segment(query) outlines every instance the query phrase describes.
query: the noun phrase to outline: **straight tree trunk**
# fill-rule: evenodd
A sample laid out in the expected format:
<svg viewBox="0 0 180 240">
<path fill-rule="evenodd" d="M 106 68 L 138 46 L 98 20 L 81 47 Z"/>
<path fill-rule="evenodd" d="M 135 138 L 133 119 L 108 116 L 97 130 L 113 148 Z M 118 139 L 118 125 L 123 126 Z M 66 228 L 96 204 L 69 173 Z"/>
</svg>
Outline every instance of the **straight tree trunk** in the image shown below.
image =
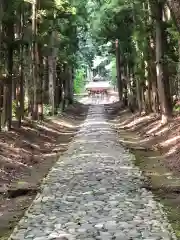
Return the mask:
<svg viewBox="0 0 180 240">
<path fill-rule="evenodd" d="M 158 113 L 159 111 L 159 100 L 157 87 L 157 83 L 156 66 L 155 62 L 156 60 L 155 45 L 154 40 L 152 36 L 150 36 L 148 44 L 149 50 L 149 57 L 150 55 L 149 62 L 149 75 L 150 75 L 152 91 L 151 92 L 152 106 L 152 110 L 154 113 Z"/>
<path fill-rule="evenodd" d="M 34 0 L 32 4 L 32 40 L 32 73 L 33 91 L 33 103 L 32 114 L 32 118 L 33 120 L 37 120 L 38 116 L 38 112 L 37 95 L 37 66 L 36 57 L 38 49 L 37 46 L 37 7 L 38 5 L 37 0 Z"/>
<path fill-rule="evenodd" d="M 58 112 L 58 108 L 60 107 L 60 105 L 62 98 L 62 89 L 61 74 L 61 67 L 59 63 L 57 65 L 56 71 L 57 71 L 56 88 L 56 101 L 55 99 L 56 105 L 56 109 Z"/>
<path fill-rule="evenodd" d="M 22 121 L 24 118 L 24 48 L 23 43 L 21 43 L 20 48 L 20 66 L 19 70 L 20 74 L 19 91 L 18 100 L 18 119 L 18 123 L 19 127 L 21 127 Z M 20 38 L 22 42 L 24 38 L 24 8 L 24 3 L 21 3 L 20 8 L 20 14 L 21 18 L 20 21 Z"/>
<path fill-rule="evenodd" d="M 156 64 L 157 82 L 158 90 L 160 103 L 162 119 L 162 124 L 167 123 L 168 120 L 172 113 L 170 108 L 169 107 L 168 102 L 168 98 L 166 90 L 166 85 L 165 80 L 168 80 L 165 78 L 164 65 L 164 42 L 163 35 L 164 37 L 163 30 L 164 30 L 163 25 L 162 17 L 163 9 L 163 3 L 161 2 L 156 2 L 154 5 L 155 16 L 156 22 Z"/>
<path fill-rule="evenodd" d="M 3 124 L 6 129 L 9 130 L 11 129 L 12 121 L 12 82 L 13 62 L 13 57 L 14 37 L 14 24 L 13 20 L 14 12 L 12 8 L 10 12 L 9 11 L 9 4 L 12 4 L 11 1 L 7 1 L 9 2 L 4 2 L 4 10 L 10 14 L 11 14 L 11 18 L 6 20 L 4 24 L 5 36 L 6 34 L 7 41 L 6 45 L 7 57 L 6 64 L 7 72 L 7 76 L 4 87 L 3 112 Z"/>
<path fill-rule="evenodd" d="M 117 39 L 115 44 L 116 48 L 116 63 L 117 79 L 117 84 L 119 96 L 119 101 L 122 101 L 122 90 L 123 92 L 122 86 L 121 71 L 121 64 L 120 55 L 119 42 Z"/>
<path fill-rule="evenodd" d="M 67 71 L 69 72 L 67 72 L 68 76 L 68 94 L 67 92 L 68 96 L 68 103 L 71 104 L 73 103 L 73 80 L 72 71 L 72 67 L 68 67 Z"/>
<path fill-rule="evenodd" d="M 2 32 L 3 28 L 2 20 L 3 14 L 3 3 L 4 2 L 0 1 L 0 53 L 2 50 L 2 42 L 3 30 Z M 2 128 L 2 119 L 3 103 L 3 82 L 1 79 L 0 88 L 0 132 Z M 2 64 L 2 61 L 0 58 L 0 68 Z M 0 77 L 2 77 L 2 71 L 0 71 Z"/>
<path fill-rule="evenodd" d="M 37 56 L 38 70 L 37 72 L 38 76 L 37 74 L 38 82 L 38 89 L 37 93 L 38 99 L 38 120 L 43 120 L 43 78 L 44 80 L 43 75 L 43 58 L 41 49 L 41 45 L 39 43 L 38 47 Z"/>
<path fill-rule="evenodd" d="M 180 95 L 180 38 L 178 41 L 178 55 L 179 59 L 178 59 L 177 74 L 178 74 L 177 77 L 177 95 L 179 99 Z"/>
<path fill-rule="evenodd" d="M 49 82 L 49 103 L 51 106 L 51 112 L 53 116 L 55 113 L 55 104 L 54 89 L 54 63 L 53 64 L 54 59 L 53 56 L 48 56 L 48 68 L 49 72 L 48 70 Z"/>
<path fill-rule="evenodd" d="M 33 70 L 32 53 L 32 46 L 26 46 L 25 51 L 25 55 L 27 63 L 27 65 L 25 71 L 26 73 L 25 78 L 26 88 L 25 86 L 26 92 L 26 93 L 28 100 L 28 110 L 27 112 L 29 117 L 32 118 L 33 108 Z M 28 66 L 31 66 L 29 70 Z"/>
<path fill-rule="evenodd" d="M 49 102 L 51 106 L 51 109 L 52 115 L 55 115 L 55 108 L 56 110 L 55 103 L 55 92 L 56 74 L 56 50 L 54 45 L 55 37 L 55 32 L 53 29 L 50 36 L 50 55 L 48 56 L 49 72 L 48 74 L 49 78 Z M 51 23 L 51 24 L 53 28 L 53 20 Z"/>
</svg>

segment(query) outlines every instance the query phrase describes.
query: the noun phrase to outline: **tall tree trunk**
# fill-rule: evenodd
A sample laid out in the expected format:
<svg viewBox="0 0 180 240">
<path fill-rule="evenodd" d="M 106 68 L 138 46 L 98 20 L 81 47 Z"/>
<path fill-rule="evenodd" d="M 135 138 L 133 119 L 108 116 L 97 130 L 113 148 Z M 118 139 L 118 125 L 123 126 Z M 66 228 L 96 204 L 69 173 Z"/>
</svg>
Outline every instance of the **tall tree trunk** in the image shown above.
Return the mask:
<svg viewBox="0 0 180 240">
<path fill-rule="evenodd" d="M 37 93 L 38 99 L 38 119 L 42 121 L 43 119 L 43 78 L 44 80 L 43 75 L 43 58 L 41 49 L 41 45 L 39 43 L 38 45 L 37 57 L 38 69 L 37 73 L 38 75 L 37 74 L 38 82 L 38 89 Z"/>
<path fill-rule="evenodd" d="M 48 71 L 49 81 L 49 103 L 51 106 L 51 110 L 53 116 L 55 113 L 55 104 L 54 89 L 54 81 L 55 83 L 54 74 L 54 60 L 53 56 L 48 56 L 48 67 L 49 73 Z"/>
<path fill-rule="evenodd" d="M 136 88 L 137 98 L 138 106 L 139 114 L 141 115 L 143 109 L 142 104 L 142 97 L 141 88 L 140 79 L 136 78 Z"/>
<path fill-rule="evenodd" d="M 49 102 L 51 106 L 52 115 L 56 114 L 55 113 L 55 92 L 56 74 L 56 50 L 54 45 L 55 37 L 55 32 L 56 31 L 52 30 L 50 37 L 50 55 L 48 58 L 49 68 Z M 53 24 L 53 20 L 51 24 L 52 26 Z"/>
<path fill-rule="evenodd" d="M 167 100 L 167 104 L 168 110 L 170 113 L 171 115 L 172 111 L 172 105 L 171 90 L 171 86 L 169 78 L 170 75 L 169 70 L 168 63 L 168 59 L 164 57 L 166 56 L 164 55 L 167 55 L 169 51 L 167 50 L 169 50 L 169 46 L 167 38 L 168 38 L 167 33 L 167 23 L 165 22 L 164 21 L 162 26 L 163 28 L 162 32 L 163 46 L 162 44 L 164 56 L 163 67 L 164 74 L 163 76 L 165 88 L 165 93 Z"/>
<path fill-rule="evenodd" d="M 32 73 L 33 91 L 33 101 L 32 118 L 33 120 L 37 120 L 38 116 L 38 112 L 37 95 L 37 61 L 36 63 L 37 57 L 37 53 L 38 49 L 37 44 L 37 14 L 38 0 L 34 0 L 32 4 L 32 40 Z"/>
<path fill-rule="evenodd" d="M 4 87 L 4 110 L 3 108 L 4 114 L 4 119 L 3 123 L 5 128 L 7 128 L 7 130 L 10 130 L 11 129 L 12 121 L 12 80 L 13 62 L 13 58 L 14 38 L 14 24 L 13 20 L 14 12 L 12 8 L 10 12 L 9 11 L 9 4 L 11 5 L 12 3 L 8 1 L 9 2 L 4 2 L 4 8 L 5 12 L 11 14 L 11 18 L 6 20 L 4 24 L 4 28 L 7 40 L 6 44 L 7 56 L 6 64 L 7 70 L 7 78 Z"/>
<path fill-rule="evenodd" d="M 26 73 L 25 77 L 25 81 L 26 85 L 25 83 L 26 94 L 28 102 L 28 110 L 27 112 L 29 117 L 32 117 L 33 109 L 33 71 L 32 54 L 32 46 L 26 46 L 25 50 L 23 51 L 25 51 L 25 55 L 27 63 L 27 65 L 25 69 L 25 73 Z M 31 66 L 29 70 L 28 66 Z"/>
<path fill-rule="evenodd" d="M 177 95 L 179 99 L 180 95 L 180 38 L 178 41 L 178 55 L 179 59 L 178 59 L 177 74 Z"/>
<path fill-rule="evenodd" d="M 43 60 L 44 71 L 43 72 L 43 103 L 45 104 L 49 104 L 49 70 L 48 57 L 44 57 Z"/>
<path fill-rule="evenodd" d="M 67 92 L 68 96 L 68 103 L 71 104 L 73 103 L 73 80 L 72 71 L 72 67 L 68 67 L 67 71 L 68 79 L 68 94 Z"/>
<path fill-rule="evenodd" d="M 62 98 L 62 87 L 61 72 L 61 67 L 59 62 L 57 65 L 56 71 L 57 71 L 56 89 L 56 101 L 55 99 L 56 105 L 56 110 L 59 110 L 57 109 L 61 106 L 60 105 Z"/>
<path fill-rule="evenodd" d="M 149 50 L 149 73 L 151 81 L 151 85 L 152 89 L 151 93 L 152 105 L 152 111 L 155 113 L 159 112 L 159 100 L 157 87 L 157 83 L 156 66 L 155 62 L 156 57 L 155 50 L 155 45 L 154 40 L 152 36 L 150 36 L 148 44 Z"/>
<path fill-rule="evenodd" d="M 67 66 L 65 63 L 63 66 L 62 81 L 62 111 L 64 111 L 66 106 L 67 94 L 67 83 L 66 79 L 67 75 Z"/>
<path fill-rule="evenodd" d="M 127 72 L 127 63 L 124 63 L 124 68 L 123 72 L 124 74 L 124 78 L 122 79 L 124 92 L 123 101 L 125 106 L 127 107 L 128 105 L 128 95 L 127 80 L 128 79 Z"/>
<path fill-rule="evenodd" d="M 2 119 L 3 103 L 3 87 L 2 72 L 2 59 L 0 59 L 0 78 L 1 78 L 0 82 L 1 80 L 0 85 L 0 132 L 2 128 Z M 2 32 L 3 28 L 2 20 L 3 18 L 3 3 L 4 2 L 0 1 L 0 53 L 2 50 L 2 42 L 3 30 Z"/>
<path fill-rule="evenodd" d="M 19 88 L 17 101 L 18 115 L 18 124 L 20 128 L 22 121 L 22 120 L 24 117 L 24 47 L 22 42 L 20 45 L 20 65 L 19 69 L 20 75 Z M 24 3 L 21 3 L 20 6 L 20 17 L 21 15 L 20 24 L 20 38 L 23 43 L 24 37 Z"/>
<path fill-rule="evenodd" d="M 122 90 L 123 92 L 122 86 L 121 71 L 121 64 L 120 55 L 119 42 L 117 39 L 115 44 L 116 50 L 116 63 L 117 79 L 117 84 L 119 96 L 119 100 L 122 101 Z"/>
<path fill-rule="evenodd" d="M 163 25 L 162 17 L 163 7 L 163 3 L 161 2 L 156 2 L 154 5 L 154 10 L 156 22 L 156 65 L 157 81 L 159 97 L 161 110 L 162 119 L 162 123 L 166 123 L 167 122 L 169 117 L 171 117 L 171 109 L 169 108 L 167 92 L 165 80 L 168 80 L 165 78 L 164 65 L 164 42 L 163 35 L 164 37 L 163 30 L 164 30 Z"/>
</svg>

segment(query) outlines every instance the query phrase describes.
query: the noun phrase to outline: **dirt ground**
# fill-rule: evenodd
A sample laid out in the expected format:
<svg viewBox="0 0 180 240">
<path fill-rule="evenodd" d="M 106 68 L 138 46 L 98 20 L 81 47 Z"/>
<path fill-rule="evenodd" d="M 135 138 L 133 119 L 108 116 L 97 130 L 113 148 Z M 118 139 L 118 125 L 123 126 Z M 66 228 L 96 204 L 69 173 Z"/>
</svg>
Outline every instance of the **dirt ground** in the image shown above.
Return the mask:
<svg viewBox="0 0 180 240">
<path fill-rule="evenodd" d="M 160 116 L 152 114 L 139 116 L 138 114 L 133 114 L 126 110 L 118 110 L 118 103 L 115 103 L 107 110 L 109 118 L 111 122 L 117 131 L 125 130 L 135 136 L 133 141 L 126 142 L 126 145 L 131 145 L 130 149 L 141 150 L 145 150 L 158 151 L 160 155 L 164 157 L 162 165 L 163 164 L 175 173 L 180 173 L 180 116 L 175 116 L 169 123 L 165 125 L 161 125 Z"/>
<path fill-rule="evenodd" d="M 135 164 L 139 166 L 147 180 L 143 186 L 149 190 L 153 191 L 158 200 L 161 202 L 166 210 L 168 217 L 176 233 L 178 239 L 180 239 L 180 117 L 176 116 L 167 124 L 162 126 L 159 116 L 152 115 L 144 115 L 140 116 L 137 114 L 130 113 L 127 109 L 123 109 L 120 103 L 113 103 L 115 104 L 105 106 L 106 109 L 107 117 L 112 126 L 118 134 L 120 143 L 136 156 Z"/>
<path fill-rule="evenodd" d="M 41 181 L 47 174 L 49 170 L 60 156 L 67 148 L 69 144 L 72 140 L 80 125 L 85 118 L 89 107 L 79 103 L 69 106 L 64 113 L 57 117 L 50 118 L 41 123 L 25 120 L 22 127 L 19 130 L 14 122 L 12 131 L 8 132 L 1 132 L 0 135 L 0 239 L 3 240 L 7 239 L 10 233 L 31 203 L 38 191 Z"/>
</svg>

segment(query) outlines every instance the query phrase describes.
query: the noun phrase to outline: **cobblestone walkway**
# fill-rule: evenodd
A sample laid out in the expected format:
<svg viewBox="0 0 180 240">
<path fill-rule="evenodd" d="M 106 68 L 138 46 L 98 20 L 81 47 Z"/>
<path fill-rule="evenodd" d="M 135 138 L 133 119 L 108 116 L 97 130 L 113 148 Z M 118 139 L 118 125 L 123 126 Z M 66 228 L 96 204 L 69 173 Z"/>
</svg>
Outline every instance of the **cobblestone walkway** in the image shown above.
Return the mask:
<svg viewBox="0 0 180 240">
<path fill-rule="evenodd" d="M 85 240 L 91 240 L 95 239 L 108 240 L 113 239 L 122 240 L 135 239 L 158 240 L 163 239 L 165 240 L 176 239 L 166 218 L 158 203 L 154 201 L 152 193 L 147 191 L 141 187 L 143 179 L 138 168 L 133 165 L 133 157 L 118 144 L 116 133 L 110 128 L 103 115 L 103 106 L 92 106 L 89 111 L 89 114 L 76 137 L 75 141 L 71 144 L 67 152 L 60 159 L 50 172 L 42 187 L 42 192 L 38 195 L 29 209 L 13 233 L 10 239 L 25 240 L 44 240 L 49 239 L 70 240 L 74 239 Z"/>
</svg>

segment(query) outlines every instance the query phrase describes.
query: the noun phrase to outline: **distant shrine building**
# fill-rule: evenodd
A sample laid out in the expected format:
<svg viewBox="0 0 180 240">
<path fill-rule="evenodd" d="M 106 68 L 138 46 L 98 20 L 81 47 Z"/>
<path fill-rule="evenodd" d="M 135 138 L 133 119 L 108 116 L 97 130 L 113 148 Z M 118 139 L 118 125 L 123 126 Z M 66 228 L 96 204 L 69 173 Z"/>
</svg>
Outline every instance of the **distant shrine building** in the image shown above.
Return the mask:
<svg viewBox="0 0 180 240">
<path fill-rule="evenodd" d="M 112 87 L 109 82 L 104 79 L 104 78 L 97 74 L 95 77 L 93 77 L 91 81 L 87 83 L 85 87 L 86 89 L 87 92 L 88 90 L 89 95 L 100 94 L 104 94 L 108 95 L 109 91 L 113 88 Z"/>
</svg>

